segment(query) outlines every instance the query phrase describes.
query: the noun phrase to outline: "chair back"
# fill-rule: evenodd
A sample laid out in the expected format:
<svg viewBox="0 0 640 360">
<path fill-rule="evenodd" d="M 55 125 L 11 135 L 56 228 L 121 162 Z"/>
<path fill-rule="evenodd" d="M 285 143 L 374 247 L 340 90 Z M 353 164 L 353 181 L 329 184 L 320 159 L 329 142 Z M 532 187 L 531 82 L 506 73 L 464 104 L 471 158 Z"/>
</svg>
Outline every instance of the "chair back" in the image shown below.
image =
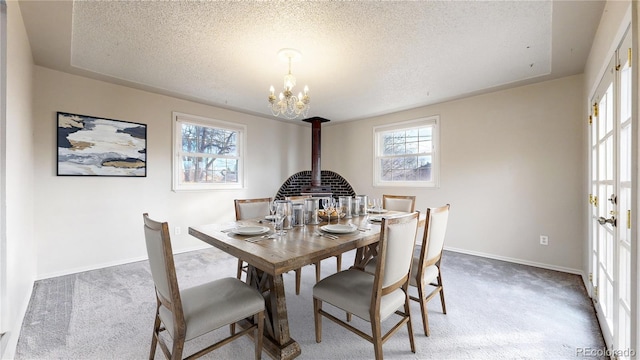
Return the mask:
<svg viewBox="0 0 640 360">
<path fill-rule="evenodd" d="M 405 281 L 408 285 L 409 273 L 412 262 L 416 236 L 418 225 L 419 212 L 414 212 L 410 214 L 389 218 L 383 218 L 381 226 L 381 231 L 379 244 L 378 265 L 376 271 L 376 275 L 379 279 L 381 288 L 384 289 L 391 287 L 391 290 L 400 287 Z"/>
<path fill-rule="evenodd" d="M 425 227 L 420 258 L 422 266 L 429 266 L 438 262 L 442 255 L 448 220 L 450 209 L 450 204 L 440 207 L 427 209 Z"/>
<path fill-rule="evenodd" d="M 415 212 L 415 202 L 416 196 L 392 195 L 385 194 L 382 199 L 384 200 L 382 205 L 384 209 L 389 210 L 407 212 Z"/>
<path fill-rule="evenodd" d="M 235 208 L 236 220 L 240 220 L 251 219 L 265 216 L 270 214 L 270 204 L 272 200 L 269 196 L 268 198 L 240 199 L 234 199 Z"/>
<path fill-rule="evenodd" d="M 151 272 L 155 287 L 158 300 L 165 307 L 175 313 L 177 309 L 181 313 L 182 307 L 173 256 L 168 223 L 164 222 L 157 222 L 149 218 L 147 213 L 143 213 L 144 225 L 144 231 L 147 251 Z"/>
</svg>

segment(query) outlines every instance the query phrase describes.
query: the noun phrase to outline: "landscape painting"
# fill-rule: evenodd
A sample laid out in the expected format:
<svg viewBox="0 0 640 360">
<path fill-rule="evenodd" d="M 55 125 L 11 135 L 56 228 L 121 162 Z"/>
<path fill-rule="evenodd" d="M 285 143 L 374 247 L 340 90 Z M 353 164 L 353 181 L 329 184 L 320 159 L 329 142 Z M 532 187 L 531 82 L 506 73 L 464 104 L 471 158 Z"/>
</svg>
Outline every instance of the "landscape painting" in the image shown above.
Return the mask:
<svg viewBox="0 0 640 360">
<path fill-rule="evenodd" d="M 146 125 L 137 123 L 89 116 L 57 112 L 57 176 L 111 176 L 134 177 L 146 177 L 146 144 L 147 130 Z"/>
</svg>

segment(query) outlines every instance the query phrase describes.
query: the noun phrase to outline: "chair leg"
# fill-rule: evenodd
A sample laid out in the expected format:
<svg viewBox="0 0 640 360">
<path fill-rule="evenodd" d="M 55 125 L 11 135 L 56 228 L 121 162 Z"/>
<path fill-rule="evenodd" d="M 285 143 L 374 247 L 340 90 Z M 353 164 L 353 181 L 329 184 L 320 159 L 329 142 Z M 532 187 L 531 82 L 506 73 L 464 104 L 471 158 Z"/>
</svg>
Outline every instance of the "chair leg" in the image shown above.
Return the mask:
<svg viewBox="0 0 640 360">
<path fill-rule="evenodd" d="M 427 306 L 427 300 L 425 292 L 425 283 L 422 281 L 418 283 L 418 295 L 423 323 L 423 328 L 425 336 L 430 336 L 430 332 L 428 323 Z"/>
<path fill-rule="evenodd" d="M 342 268 L 342 254 L 336 256 L 337 270 L 337 272 L 340 272 Z"/>
<path fill-rule="evenodd" d="M 184 349 L 185 335 L 183 332 L 182 334 L 178 334 L 173 340 L 173 344 L 171 356 L 171 359 L 182 359 L 182 354 Z"/>
<path fill-rule="evenodd" d="M 315 328 L 316 342 L 319 343 L 322 341 L 322 327 L 320 310 L 322 309 L 322 301 L 315 298 L 313 299 L 314 309 L 314 320 Z"/>
<path fill-rule="evenodd" d="M 156 313 L 156 318 L 155 320 L 153 332 L 151 345 L 149 357 L 149 360 L 153 360 L 155 356 L 155 352 L 157 347 L 158 342 L 158 338 L 157 338 L 159 330 L 161 323 L 159 316 Z"/>
<path fill-rule="evenodd" d="M 415 345 L 414 336 L 411 318 L 410 313 L 410 299 L 408 293 L 406 294 L 405 307 L 405 313 L 408 318 L 407 325 L 411 351 L 414 353 L 416 353 Z"/>
<path fill-rule="evenodd" d="M 383 360 L 382 343 L 381 326 L 380 321 L 379 314 L 375 314 L 372 318 L 371 324 L 372 330 L 372 342 L 374 346 L 375 358 L 377 360 Z"/>
<path fill-rule="evenodd" d="M 254 317 L 257 322 L 257 326 L 255 338 L 255 359 L 260 360 L 261 358 L 263 343 L 264 316 L 264 311 L 261 311 Z"/>
<path fill-rule="evenodd" d="M 300 293 L 301 275 L 301 268 L 299 268 L 295 270 L 295 284 L 296 290 L 295 288 L 296 294 L 297 295 L 301 294 Z"/>
<path fill-rule="evenodd" d="M 444 290 L 442 282 L 442 278 L 441 274 L 439 274 L 437 280 L 438 278 L 438 283 L 440 290 L 440 296 L 443 313 L 446 314 L 446 307 L 445 303 Z"/>
</svg>

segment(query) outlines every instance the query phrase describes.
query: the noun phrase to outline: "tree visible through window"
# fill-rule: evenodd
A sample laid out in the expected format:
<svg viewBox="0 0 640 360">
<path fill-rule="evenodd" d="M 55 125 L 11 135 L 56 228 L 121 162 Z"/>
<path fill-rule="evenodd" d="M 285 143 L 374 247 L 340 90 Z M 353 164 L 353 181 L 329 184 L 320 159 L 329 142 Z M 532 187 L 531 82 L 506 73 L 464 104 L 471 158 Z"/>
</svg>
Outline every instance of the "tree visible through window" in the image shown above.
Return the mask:
<svg viewBox="0 0 640 360">
<path fill-rule="evenodd" d="M 399 185 L 406 186 L 437 186 L 437 148 L 437 116 L 431 118 L 379 127 L 375 129 L 376 162 L 375 167 L 375 185 L 393 186 Z"/>
<path fill-rule="evenodd" d="M 174 190 L 192 189 L 241 187 L 241 147 L 244 129 L 234 124 L 228 124 L 211 120 L 207 122 L 200 118 L 191 118 L 186 115 L 174 115 L 176 124 L 175 135 Z"/>
</svg>

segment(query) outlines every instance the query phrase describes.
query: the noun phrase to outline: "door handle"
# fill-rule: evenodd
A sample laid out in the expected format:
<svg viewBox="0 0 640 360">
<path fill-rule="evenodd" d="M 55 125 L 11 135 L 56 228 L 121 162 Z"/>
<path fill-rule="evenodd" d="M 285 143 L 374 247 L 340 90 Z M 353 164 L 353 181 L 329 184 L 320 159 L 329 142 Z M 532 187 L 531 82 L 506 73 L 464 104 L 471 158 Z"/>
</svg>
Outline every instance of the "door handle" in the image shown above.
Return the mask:
<svg viewBox="0 0 640 360">
<path fill-rule="evenodd" d="M 599 217 L 598 222 L 600 225 L 604 225 L 607 223 L 608 223 L 615 227 L 617 226 L 617 221 L 615 217 L 615 216 L 610 217 L 612 218 L 606 219 L 603 217 Z"/>
</svg>

